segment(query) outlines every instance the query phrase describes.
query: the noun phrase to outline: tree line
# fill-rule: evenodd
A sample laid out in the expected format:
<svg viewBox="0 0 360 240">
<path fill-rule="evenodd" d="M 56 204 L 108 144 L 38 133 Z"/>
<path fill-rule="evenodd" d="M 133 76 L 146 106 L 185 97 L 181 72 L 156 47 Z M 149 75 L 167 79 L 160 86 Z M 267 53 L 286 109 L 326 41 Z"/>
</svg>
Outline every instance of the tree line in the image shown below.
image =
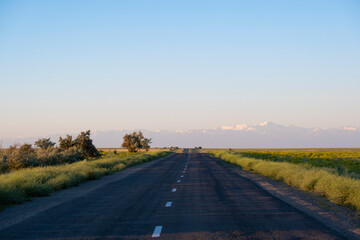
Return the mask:
<svg viewBox="0 0 360 240">
<path fill-rule="evenodd" d="M 0 173 L 4 173 L 20 169 L 32 167 L 56 165 L 76 162 L 86 159 L 93 159 L 101 157 L 101 154 L 98 149 L 94 146 L 93 141 L 90 137 L 90 130 L 81 133 L 75 138 L 70 135 L 66 135 L 66 137 L 59 136 L 58 145 L 50 140 L 50 138 L 41 138 L 34 142 L 35 147 L 26 143 L 22 145 L 16 144 L 12 145 L 8 149 L 0 151 Z M 126 148 L 129 152 L 135 153 L 141 150 L 149 151 L 150 148 L 151 138 L 145 138 L 141 131 L 126 134 L 123 138 L 122 147 Z"/>
<path fill-rule="evenodd" d="M 48 138 L 40 138 L 35 143 L 36 149 L 30 144 L 25 143 L 24 145 L 15 144 L 11 146 L 6 150 L 0 152 L 0 173 L 7 172 L 24 168 L 54 165 L 77 162 L 85 159 L 86 158 L 97 158 L 101 156 L 100 152 L 94 146 L 90 137 L 90 130 L 82 132 L 74 139 L 69 134 L 65 138 L 60 137 L 58 146 Z"/>
</svg>

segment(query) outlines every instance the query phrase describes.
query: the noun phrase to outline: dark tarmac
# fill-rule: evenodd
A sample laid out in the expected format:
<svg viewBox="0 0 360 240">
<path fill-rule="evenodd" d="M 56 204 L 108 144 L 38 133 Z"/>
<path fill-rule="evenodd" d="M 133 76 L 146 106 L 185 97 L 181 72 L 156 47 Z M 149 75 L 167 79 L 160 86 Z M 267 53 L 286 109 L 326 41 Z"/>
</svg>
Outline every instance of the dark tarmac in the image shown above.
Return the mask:
<svg viewBox="0 0 360 240">
<path fill-rule="evenodd" d="M 210 158 L 206 154 L 194 153 L 179 153 L 157 161 L 153 165 L 139 166 L 140 170 L 121 178 L 122 173 L 118 173 L 119 180 L 108 183 L 101 187 L 41 212 L 25 220 L 0 231 L 0 239 L 130 239 L 260 239 L 344 239 L 343 237 L 314 219 L 274 197 L 257 186 L 249 180 L 242 177 L 222 165 L 218 159 Z"/>
</svg>

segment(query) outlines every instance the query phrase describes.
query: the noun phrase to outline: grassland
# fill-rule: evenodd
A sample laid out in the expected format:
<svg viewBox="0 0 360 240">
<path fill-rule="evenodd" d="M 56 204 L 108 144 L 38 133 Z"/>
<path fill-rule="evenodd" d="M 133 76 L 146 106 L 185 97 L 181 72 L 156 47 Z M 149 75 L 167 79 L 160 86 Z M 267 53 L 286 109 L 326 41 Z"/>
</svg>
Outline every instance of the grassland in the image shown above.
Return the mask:
<svg viewBox="0 0 360 240">
<path fill-rule="evenodd" d="M 165 156 L 172 152 L 158 151 L 157 152 L 129 154 L 123 153 L 118 154 L 113 152 L 106 154 L 103 158 L 96 160 L 86 160 L 70 164 L 55 166 L 38 167 L 26 169 L 23 169 L 0 175 L 0 209 L 10 205 L 17 204 L 29 200 L 34 197 L 46 196 L 57 190 L 63 189 L 77 185 L 88 180 L 97 179 L 101 177 L 124 169 L 128 167 L 132 166 Z"/>
<path fill-rule="evenodd" d="M 287 162 L 295 164 L 309 166 L 313 167 L 330 168 L 335 170 L 340 175 L 353 175 L 355 178 L 357 174 L 360 179 L 360 150 L 358 149 L 335 150 L 323 149 L 301 150 L 296 151 L 292 150 L 277 150 L 273 151 L 269 150 L 254 151 L 234 150 L 232 152 L 241 154 L 242 156 L 246 157 L 259 159 L 277 162 Z"/>
<path fill-rule="evenodd" d="M 218 150 L 210 150 L 209 153 L 224 160 L 225 161 L 239 166 L 245 170 L 254 172 L 276 180 L 281 181 L 289 185 L 314 194 L 325 197 L 334 203 L 347 206 L 360 212 L 360 184 L 359 173 L 357 169 L 359 158 L 359 151 L 345 150 L 312 150 L 296 151 L 290 150 L 266 150 L 257 151 L 253 150 L 249 151 L 239 150 L 224 151 Z"/>
</svg>

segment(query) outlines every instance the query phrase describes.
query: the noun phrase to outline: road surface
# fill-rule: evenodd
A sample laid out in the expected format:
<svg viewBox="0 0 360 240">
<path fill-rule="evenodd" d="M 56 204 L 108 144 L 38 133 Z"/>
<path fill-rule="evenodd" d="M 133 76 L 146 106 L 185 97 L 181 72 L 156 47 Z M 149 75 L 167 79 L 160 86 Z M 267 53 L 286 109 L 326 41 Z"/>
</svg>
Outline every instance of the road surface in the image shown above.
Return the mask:
<svg viewBox="0 0 360 240">
<path fill-rule="evenodd" d="M 257 186 L 249 180 L 242 177 L 223 166 L 218 160 L 199 153 L 183 153 L 172 155 L 149 166 L 138 166 L 139 170 L 122 177 L 122 171 L 116 175 L 119 179 L 87 193 L 59 204 L 0 231 L 0 239 L 156 239 L 272 239 L 343 239 L 342 236 L 315 220 L 274 197 Z"/>
</svg>

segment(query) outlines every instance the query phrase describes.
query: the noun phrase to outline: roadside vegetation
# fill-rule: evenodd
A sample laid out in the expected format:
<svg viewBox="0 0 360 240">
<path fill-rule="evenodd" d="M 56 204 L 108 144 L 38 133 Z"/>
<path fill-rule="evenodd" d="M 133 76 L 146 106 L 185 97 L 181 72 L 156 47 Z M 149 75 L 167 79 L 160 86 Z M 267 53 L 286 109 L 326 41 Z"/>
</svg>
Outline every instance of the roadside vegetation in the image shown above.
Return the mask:
<svg viewBox="0 0 360 240">
<path fill-rule="evenodd" d="M 172 151 L 155 151 L 149 152 L 151 139 L 144 138 L 141 132 L 124 135 L 124 145 L 128 151 L 118 151 L 117 149 L 109 150 L 99 150 L 94 146 L 90 137 L 90 131 L 82 132 L 74 139 L 69 134 L 65 137 L 60 137 L 57 145 L 48 138 L 42 138 L 37 140 L 34 147 L 30 144 L 25 144 L 21 145 L 16 144 L 7 149 L 0 149 L 0 209 L 29 200 L 34 197 L 46 196 L 55 191 L 74 186 L 86 181 L 96 179 L 123 169 L 155 159 L 160 158 L 172 153 Z"/>
<path fill-rule="evenodd" d="M 78 162 L 57 166 L 36 167 L 28 169 L 23 169 L 0 175 L 0 209 L 10 205 L 17 204 L 29 200 L 34 197 L 46 196 L 55 191 L 75 186 L 88 180 L 97 179 L 101 177 L 124 169 L 128 167 L 143 163 L 155 159 L 163 157 L 171 153 L 172 152 L 160 151 L 159 152 L 145 153 L 135 153 L 123 155 L 112 152 L 111 154 L 107 153 L 104 158 L 95 160 L 85 160 Z"/>
<path fill-rule="evenodd" d="M 22 145 L 16 144 L 5 150 L 0 151 L 0 173 L 6 173 L 17 170 L 27 168 L 40 167 L 72 163 L 84 160 L 85 158 L 90 159 L 95 159 L 101 157 L 100 153 L 93 144 L 90 136 L 90 132 L 89 130 L 85 132 L 81 132 L 74 140 L 69 134 L 65 138 L 59 137 L 59 145 L 57 148 L 54 142 L 51 142 L 49 138 L 44 138 L 40 139 L 35 142 L 36 149 L 30 144 L 24 144 Z"/>
<path fill-rule="evenodd" d="M 175 149 L 171 150 L 171 149 L 170 147 L 170 151 L 173 151 L 176 153 L 183 153 L 184 152 L 184 148 L 180 148 L 176 147 Z"/>
<path fill-rule="evenodd" d="M 126 134 L 123 138 L 123 140 L 122 147 L 126 148 L 129 152 L 137 152 L 142 149 L 146 150 L 144 151 L 149 151 L 150 147 L 151 139 L 146 138 L 144 137 L 142 132 L 140 131 L 138 132 L 134 131 L 134 132 L 130 134 Z"/>
<path fill-rule="evenodd" d="M 360 150 L 350 150 L 336 151 L 322 150 L 300 151 L 251 151 L 233 150 L 234 153 L 238 153 L 245 157 L 253 158 L 272 161 L 277 162 L 286 162 L 314 167 L 320 167 L 331 168 L 337 171 L 339 175 L 349 175 L 349 173 L 354 173 L 360 175 Z"/>
<path fill-rule="evenodd" d="M 357 153 L 353 153 L 355 156 L 350 153 L 339 153 L 334 152 L 333 155 L 329 153 L 321 153 L 312 159 L 310 155 L 295 152 L 294 155 L 284 152 L 283 155 L 278 152 L 274 153 L 262 153 L 256 154 L 256 151 L 249 152 L 227 151 L 213 150 L 208 152 L 216 157 L 220 158 L 225 161 L 241 167 L 242 169 L 254 172 L 276 180 L 281 181 L 289 185 L 314 194 L 325 197 L 334 203 L 347 206 L 360 212 L 360 179 L 356 178 L 360 172 L 354 171 L 348 174 L 342 170 L 340 175 L 338 168 L 338 163 L 342 161 L 346 164 L 348 160 L 340 160 L 341 156 L 346 159 L 353 158 L 352 161 L 360 161 L 355 157 Z M 312 164 L 316 161 L 321 161 L 321 156 L 327 164 L 321 165 Z M 334 156 L 335 167 L 331 167 L 331 156 Z M 301 160 L 296 160 L 296 156 L 301 156 Z M 310 156 L 308 161 L 304 156 Z M 349 165 L 344 166 L 339 165 L 344 169 Z M 265 159 L 260 159 L 262 155 Z"/>
</svg>

